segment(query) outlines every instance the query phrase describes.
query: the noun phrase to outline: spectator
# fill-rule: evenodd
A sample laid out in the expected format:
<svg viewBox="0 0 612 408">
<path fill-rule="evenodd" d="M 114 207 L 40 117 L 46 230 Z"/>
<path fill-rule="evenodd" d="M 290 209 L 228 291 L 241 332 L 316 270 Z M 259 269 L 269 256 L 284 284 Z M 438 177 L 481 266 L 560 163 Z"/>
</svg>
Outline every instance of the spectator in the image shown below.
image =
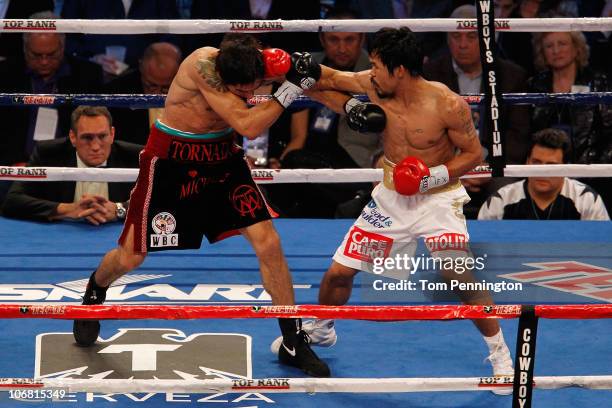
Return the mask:
<svg viewBox="0 0 612 408">
<path fill-rule="evenodd" d="M 536 66 L 542 71 L 529 80 L 529 92 L 582 92 L 610 92 L 610 86 L 607 76 L 601 72 L 588 67 L 589 49 L 583 34 L 579 32 L 558 32 L 554 33 L 534 33 L 534 58 Z M 570 158 L 570 162 L 583 164 L 600 163 L 612 164 L 612 106 L 606 104 L 592 105 L 556 104 L 552 105 L 538 105 L 533 108 L 532 121 L 535 131 L 551 127 L 563 129 L 569 136 L 572 153 Z M 582 180 L 601 193 L 608 209 L 612 208 L 612 190 L 609 177 Z"/>
<path fill-rule="evenodd" d="M 528 77 L 536 73 L 533 61 L 532 33 L 524 32 L 500 32 L 498 38 L 498 50 L 500 57 L 510 60 L 522 67 L 527 71 Z M 535 18 L 540 17 L 550 10 L 555 9 L 559 4 L 561 0 L 518 0 L 518 4 L 510 15 L 509 18 Z"/>
<path fill-rule="evenodd" d="M 331 163 L 340 167 L 355 167 L 370 168 L 372 156 L 378 149 L 380 142 L 380 136 L 376 134 L 364 134 L 351 130 L 348 126 L 346 119 L 323 106 L 310 109 L 310 124 L 309 135 L 305 143 L 306 147 L 324 154 L 329 154 Z M 365 39 L 364 33 L 348 32 L 327 32 L 319 34 L 323 52 L 313 53 L 313 57 L 317 62 L 338 70 L 358 72 L 370 69 L 370 64 L 368 54 L 363 48 Z M 359 15 L 347 9 L 338 9 L 329 11 L 327 19 L 354 19 Z"/>
<path fill-rule="evenodd" d="M 108 93 L 119 94 L 167 94 L 169 88 L 181 62 L 182 58 L 179 48 L 170 43 L 163 42 L 151 44 L 147 47 L 139 63 L 139 68 L 108 83 L 107 87 Z M 164 108 L 156 108 L 132 110 L 125 108 L 110 109 L 118 136 L 120 140 L 141 144 L 146 143 L 151 125 L 161 114 Z"/>
<path fill-rule="evenodd" d="M 554 32 L 552 33 L 535 33 L 533 41 L 534 47 L 534 59 L 536 66 L 540 72 L 529 80 L 529 91 L 538 93 L 585 92 L 610 92 L 607 76 L 588 67 L 589 49 L 583 34 L 579 32 Z M 587 105 L 555 104 L 553 105 L 538 105 L 533 109 L 532 122 L 535 130 L 553 127 L 563 128 L 569 136 L 572 150 L 571 163 L 612 163 L 612 108 L 608 105 Z"/>
<path fill-rule="evenodd" d="M 410 18 L 416 1 L 416 8 L 420 10 L 421 5 L 419 0 L 357 0 L 335 0 L 335 8 L 347 8 L 360 11 L 360 18 L 373 19 Z M 436 1 L 434 8 L 446 7 L 449 1 Z M 434 12 L 429 14 L 437 15 L 440 12 Z M 429 2 L 431 7 L 432 2 Z"/>
<path fill-rule="evenodd" d="M 301 117 L 294 114 L 294 120 L 298 121 L 297 130 L 292 133 L 293 137 L 282 157 L 282 165 L 286 168 L 370 168 L 373 154 L 378 151 L 380 143 L 380 135 L 359 133 L 350 129 L 345 117 L 338 115 L 321 104 L 305 112 L 309 115 Z M 293 202 L 293 214 L 297 216 L 330 218 L 335 216 L 342 217 L 353 217 L 359 214 L 337 214 L 338 205 L 356 197 L 369 195 L 371 185 L 364 183 L 338 185 L 315 184 L 294 186 L 295 192 L 287 195 Z M 318 62 L 336 69 L 348 71 L 362 71 L 370 68 L 369 58 L 363 47 L 366 34 L 353 32 L 326 32 L 319 35 L 320 41 L 324 51 L 319 53 L 313 53 L 313 58 Z M 326 16 L 330 19 L 358 19 L 358 14 L 350 9 L 331 9 Z M 298 140 L 295 136 L 301 136 L 303 140 Z"/>
<path fill-rule="evenodd" d="M 121 62 L 119 52 L 113 56 L 109 46 L 116 46 L 123 47 L 124 58 L 123 62 L 132 67 L 136 66 L 146 47 L 153 42 L 168 41 L 179 44 L 178 36 L 174 35 L 149 34 L 145 35 L 110 35 L 68 34 L 67 51 L 84 58 L 94 58 L 97 62 L 102 64 L 107 73 L 117 75 L 122 67 L 117 61 Z M 177 4 L 175 0 L 64 0 L 61 14 L 63 18 L 80 19 L 179 19 Z"/>
<path fill-rule="evenodd" d="M 509 18 L 517 7 L 517 0 L 494 0 L 494 5 L 495 17 L 504 19 Z"/>
<path fill-rule="evenodd" d="M 45 94 L 90 93 L 99 92 L 102 84 L 102 71 L 97 65 L 68 56 L 64 54 L 65 35 L 56 33 L 23 33 L 25 62 L 13 59 L 0 63 L 0 88 L 3 92 Z M 0 108 L 0 121 L 11 124 L 0 139 L 0 165 L 9 165 L 26 162 L 30 154 L 35 140 L 50 139 L 66 135 L 70 127 L 70 111 L 68 107 L 51 108 L 23 107 L 12 107 Z M 29 17 L 42 19 L 58 17 L 49 12 L 35 14 Z"/>
<path fill-rule="evenodd" d="M 298 4 L 285 0 L 192 0 L 191 19 L 227 19 L 250 20 L 271 20 L 282 19 L 286 20 L 305 19 L 319 19 L 321 15 L 321 8 L 319 0 L 302 0 Z M 257 36 L 258 40 L 265 46 L 281 48 L 289 52 L 296 51 L 310 51 L 320 49 L 315 33 L 288 33 L 265 33 Z M 209 46 L 218 47 L 224 34 L 208 34 L 204 35 L 189 35 L 186 55 L 194 50 L 203 46 Z"/>
<path fill-rule="evenodd" d="M 424 65 L 424 77 L 429 80 L 441 82 L 455 92 L 463 95 L 470 94 L 480 94 L 483 90 L 484 82 L 482 78 L 482 70 L 478 37 L 475 31 L 468 32 L 452 32 L 447 35 L 449 53 L 429 62 Z M 529 145 L 529 108 L 517 106 L 503 107 L 502 113 L 505 118 L 502 130 L 505 136 L 506 144 L 506 160 L 510 163 L 524 163 Z M 463 210 L 468 218 L 475 218 L 482 202 L 508 180 L 479 178 L 462 180 L 472 200 Z M 527 78 L 524 70 L 510 61 L 497 59 L 498 88 L 500 92 L 505 93 L 525 92 L 527 88 Z M 471 5 L 463 5 L 453 11 L 451 18 L 476 18 L 476 8 Z M 478 128 L 479 112 L 474 110 L 473 115 L 476 127 Z M 482 140 L 484 146 L 490 145 L 490 140 Z"/>
<path fill-rule="evenodd" d="M 29 18 L 32 14 L 44 11 L 51 11 L 55 8 L 53 0 L 30 0 L 26 1 L 20 0 L 5 0 L 0 2 L 0 19 L 12 19 Z M 19 59 L 23 59 L 23 46 L 22 35 L 16 33 L 12 33 L 4 31 L 0 35 L 0 61 L 10 58 Z"/>
<path fill-rule="evenodd" d="M 528 179 L 510 184 L 503 187 L 491 196 L 481 208 L 478 216 L 478 220 L 507 219 L 558 220 L 603 220 L 608 221 L 609 217 L 602 199 L 591 187 L 576 180 L 565 177 L 529 177 Z M 534 134 L 527 164 L 562 164 L 567 162 L 570 145 L 568 136 L 563 131 L 556 129 L 544 129 Z"/>
<path fill-rule="evenodd" d="M 37 221 L 76 220 L 84 220 L 96 225 L 124 219 L 132 183 L 80 182 L 14 182 L 3 205 L 3 216 Z M 138 167 L 138 158 L 141 146 L 114 140 L 115 131 L 109 111 L 103 107 L 79 106 L 72 114 L 72 125 L 68 138 L 40 142 L 36 147 L 27 166 L 70 167 L 86 168 L 91 167 Z"/>
<path fill-rule="evenodd" d="M 609 77 L 612 75 L 612 60 L 609 55 L 612 55 L 612 30 L 608 31 L 598 32 L 586 32 L 584 33 L 590 46 L 590 67 L 595 70 L 603 72 Z M 587 17 L 595 16 L 608 17 L 612 17 L 612 0 L 607 0 L 605 4 L 600 4 L 596 15 L 595 13 L 591 14 L 592 10 L 587 9 L 582 11 L 588 13 Z M 593 7 L 597 2 L 587 2 L 581 2 L 581 5 Z"/>
</svg>

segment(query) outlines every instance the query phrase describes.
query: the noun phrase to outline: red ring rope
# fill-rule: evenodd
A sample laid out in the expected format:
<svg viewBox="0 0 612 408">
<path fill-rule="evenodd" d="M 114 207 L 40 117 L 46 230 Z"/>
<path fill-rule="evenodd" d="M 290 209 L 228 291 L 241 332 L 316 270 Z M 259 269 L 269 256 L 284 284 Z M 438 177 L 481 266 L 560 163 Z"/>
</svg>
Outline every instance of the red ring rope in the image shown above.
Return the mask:
<svg viewBox="0 0 612 408">
<path fill-rule="evenodd" d="M 204 306 L 120 305 L 106 305 L 90 306 L 57 304 L 53 305 L 34 305 L 0 304 L 0 318 L 36 318 L 109 320 L 114 319 L 128 320 L 145 319 L 176 320 L 186 319 L 237 318 L 267 318 L 292 317 L 392 321 L 417 320 L 444 320 L 486 318 L 518 318 L 521 313 L 521 305 L 502 305 L 488 306 L 476 305 L 390 306 L 335 306 L 313 305 L 283 306 Z M 588 305 L 541 305 L 535 307 L 536 315 L 543 318 L 560 319 L 589 319 L 612 318 L 612 305 L 602 304 Z"/>
</svg>

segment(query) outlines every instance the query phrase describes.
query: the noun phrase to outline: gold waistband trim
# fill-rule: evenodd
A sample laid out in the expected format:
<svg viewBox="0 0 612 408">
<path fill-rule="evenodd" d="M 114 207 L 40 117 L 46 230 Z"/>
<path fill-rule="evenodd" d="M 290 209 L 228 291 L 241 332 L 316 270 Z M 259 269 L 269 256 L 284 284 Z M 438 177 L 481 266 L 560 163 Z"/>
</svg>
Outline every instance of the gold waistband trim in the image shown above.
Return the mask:
<svg viewBox="0 0 612 408">
<path fill-rule="evenodd" d="M 383 161 L 383 168 L 384 174 L 383 179 L 383 183 L 385 187 L 395 192 L 395 188 L 393 180 L 393 170 L 396 164 L 392 162 L 385 157 Z M 429 190 L 424 194 L 433 194 L 445 192 L 454 190 L 461 187 L 461 184 L 459 180 L 452 181 L 448 184 Z"/>
</svg>

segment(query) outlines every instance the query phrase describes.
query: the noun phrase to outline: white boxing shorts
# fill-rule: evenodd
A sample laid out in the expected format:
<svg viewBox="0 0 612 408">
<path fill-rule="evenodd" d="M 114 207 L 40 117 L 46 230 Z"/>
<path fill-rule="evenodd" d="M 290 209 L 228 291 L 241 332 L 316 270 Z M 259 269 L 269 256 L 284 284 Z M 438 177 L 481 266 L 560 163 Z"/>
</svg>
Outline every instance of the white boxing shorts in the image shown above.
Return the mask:
<svg viewBox="0 0 612 408">
<path fill-rule="evenodd" d="M 341 264 L 360 271 L 373 272 L 374 258 L 394 258 L 398 255 L 414 256 L 419 238 L 423 239 L 431 257 L 457 251 L 465 253 L 469 239 L 466 222 L 463 212 L 463 207 L 470 199 L 463 186 L 458 181 L 432 192 L 410 196 L 402 195 L 380 183 L 372 192 L 372 199 L 363 209 L 360 215 L 345 236 L 343 241 L 336 251 L 333 260 Z M 384 275 L 398 279 L 405 279 L 404 273 L 394 277 L 392 272 Z"/>
</svg>

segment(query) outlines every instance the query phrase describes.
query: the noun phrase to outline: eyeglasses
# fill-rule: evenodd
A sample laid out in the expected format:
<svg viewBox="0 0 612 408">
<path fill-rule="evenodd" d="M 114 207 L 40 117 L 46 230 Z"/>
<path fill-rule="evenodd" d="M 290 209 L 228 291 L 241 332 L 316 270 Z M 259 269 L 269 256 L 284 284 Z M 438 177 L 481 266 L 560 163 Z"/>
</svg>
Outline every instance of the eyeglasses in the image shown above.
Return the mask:
<svg viewBox="0 0 612 408">
<path fill-rule="evenodd" d="M 144 88 L 145 93 L 152 94 L 167 94 L 169 90 L 170 86 L 171 85 L 165 85 L 153 83 L 147 80 L 143 77 L 142 80 L 143 90 Z"/>
<path fill-rule="evenodd" d="M 62 59 L 63 55 L 63 51 L 62 48 L 59 49 L 51 53 L 37 53 L 30 50 L 26 50 L 25 53 L 27 57 L 27 58 L 39 61 L 44 59 L 53 60 L 58 60 Z"/>
</svg>

